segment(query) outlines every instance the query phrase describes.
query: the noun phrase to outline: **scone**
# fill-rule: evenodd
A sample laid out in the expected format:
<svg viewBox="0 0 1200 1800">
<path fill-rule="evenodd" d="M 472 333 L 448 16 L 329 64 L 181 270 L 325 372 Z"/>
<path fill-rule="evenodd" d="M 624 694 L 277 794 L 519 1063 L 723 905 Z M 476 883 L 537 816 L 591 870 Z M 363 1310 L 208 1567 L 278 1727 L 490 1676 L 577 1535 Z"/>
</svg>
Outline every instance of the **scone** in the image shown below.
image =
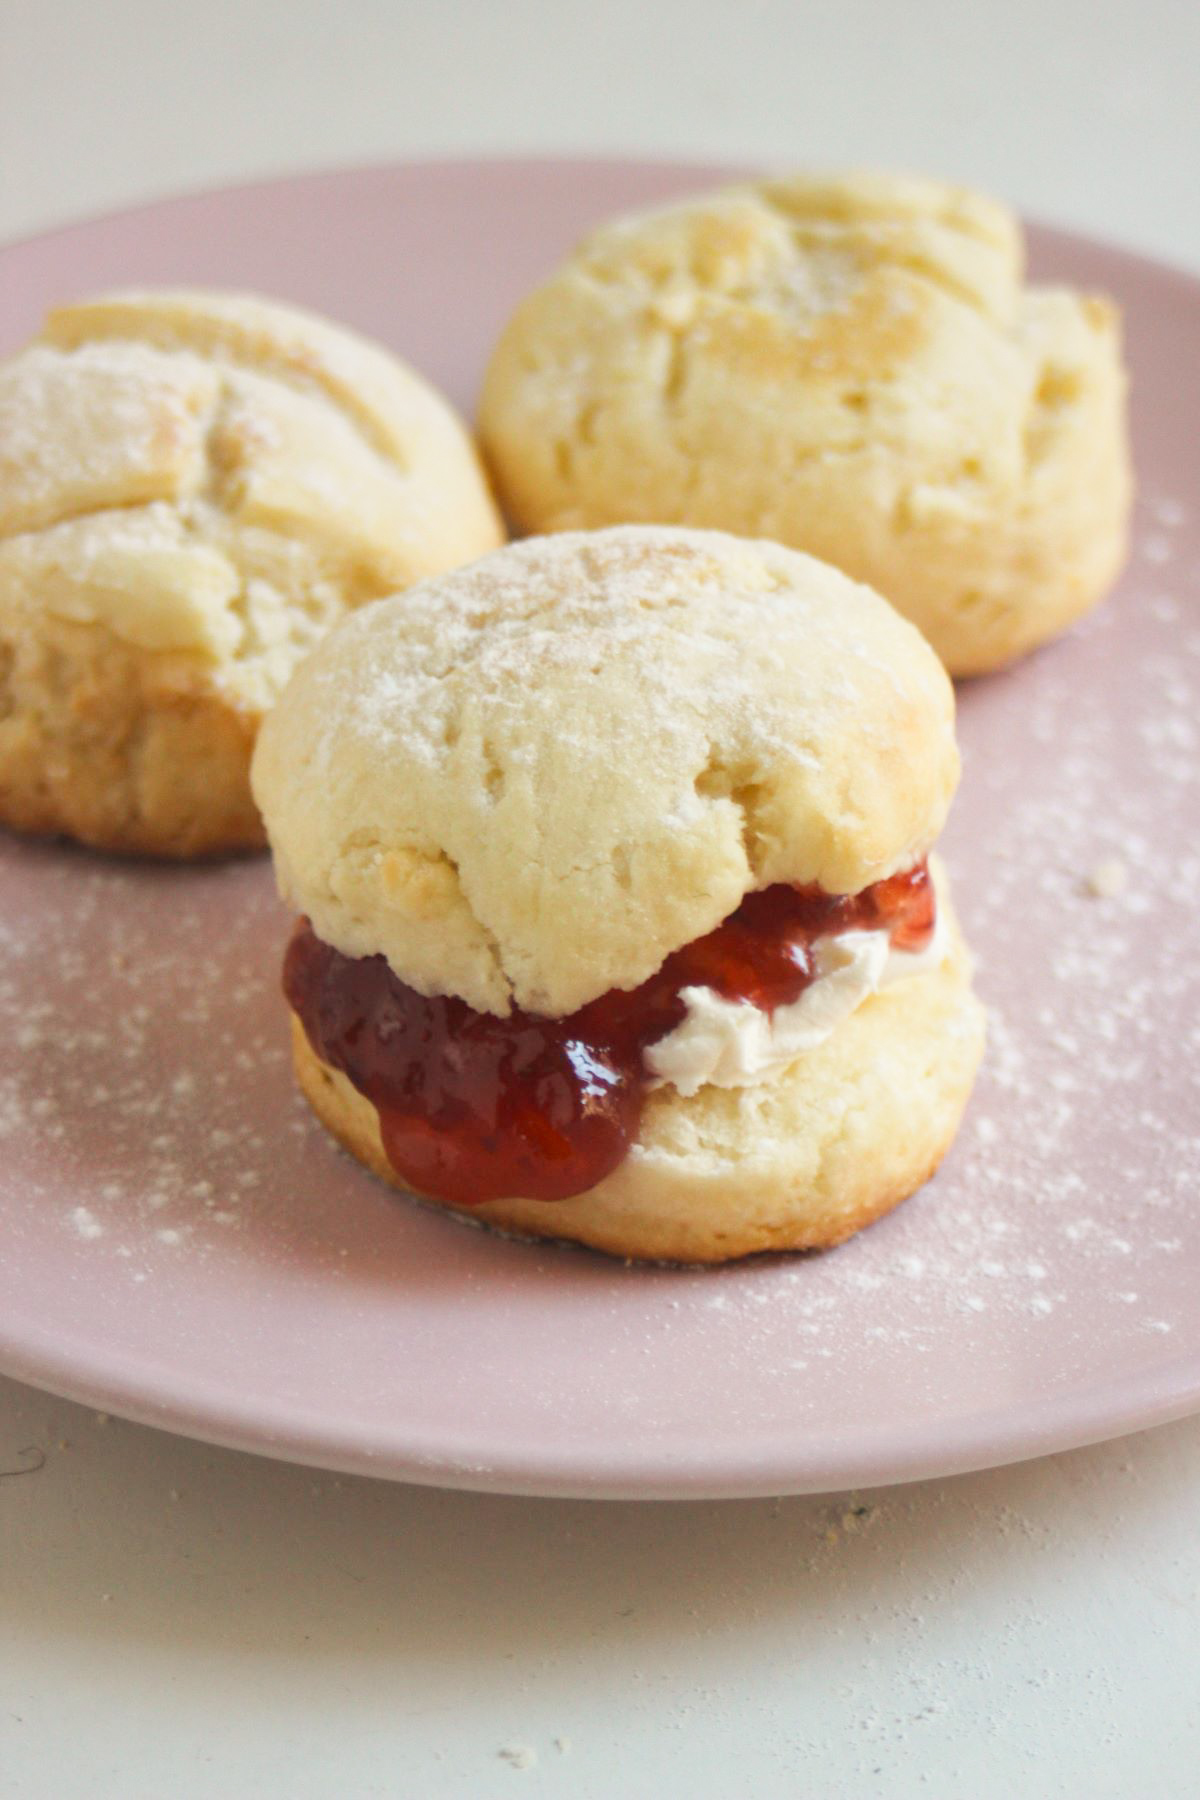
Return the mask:
<svg viewBox="0 0 1200 1800">
<path fill-rule="evenodd" d="M 252 771 L 284 897 L 301 915 L 284 962 L 298 1079 L 319 1117 L 354 1155 L 396 1186 L 514 1232 L 579 1241 L 625 1257 L 711 1263 L 761 1250 L 834 1245 L 897 1203 L 930 1175 L 953 1137 L 982 1051 L 983 1023 L 941 871 L 926 862 L 958 778 L 951 685 L 921 636 L 874 593 L 806 555 L 718 533 L 635 527 L 530 540 L 380 603 L 338 626 L 300 669 L 261 733 Z"/>
<path fill-rule="evenodd" d="M 483 392 L 479 427 L 502 502 L 520 530 L 544 532 L 640 521 L 715 527 L 804 549 L 873 585 L 923 631 L 954 675 L 993 669 L 1058 633 L 1106 592 L 1125 556 L 1131 487 L 1119 318 L 1111 301 L 1055 287 L 1024 287 L 1022 232 L 1000 204 L 941 183 L 880 173 L 820 179 L 801 176 L 740 186 L 600 228 L 516 311 L 493 354 Z"/>
<path fill-rule="evenodd" d="M 182 857 L 262 844 L 264 832 L 249 790 L 249 761 L 259 723 L 303 655 L 347 610 L 497 547 L 504 534 L 472 444 L 447 402 L 391 354 L 313 315 L 256 299 L 207 292 L 114 294 L 54 311 L 36 341 L 0 367 L 0 822 L 24 831 L 67 835 L 104 849 Z"/>
</svg>

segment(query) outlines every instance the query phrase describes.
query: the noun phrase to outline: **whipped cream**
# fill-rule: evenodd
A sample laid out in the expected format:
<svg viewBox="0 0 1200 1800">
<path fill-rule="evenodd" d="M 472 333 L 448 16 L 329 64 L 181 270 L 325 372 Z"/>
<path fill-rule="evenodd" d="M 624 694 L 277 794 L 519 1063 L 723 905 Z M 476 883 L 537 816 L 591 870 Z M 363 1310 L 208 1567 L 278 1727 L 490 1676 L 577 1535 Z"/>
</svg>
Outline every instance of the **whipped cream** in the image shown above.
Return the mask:
<svg viewBox="0 0 1200 1800">
<path fill-rule="evenodd" d="M 818 938 L 812 947 L 816 977 L 795 1002 L 768 1013 L 748 1001 L 729 1001 L 707 986 L 690 986 L 680 991 L 688 1013 L 674 1030 L 644 1051 L 645 1067 L 658 1084 L 671 1084 L 686 1098 L 707 1084 L 728 1087 L 746 1086 L 776 1076 L 799 1056 L 820 1044 L 871 995 L 894 982 L 938 967 L 949 948 L 940 907 L 932 938 L 923 951 L 908 952 L 892 948 L 888 931 L 852 931 Z"/>
</svg>

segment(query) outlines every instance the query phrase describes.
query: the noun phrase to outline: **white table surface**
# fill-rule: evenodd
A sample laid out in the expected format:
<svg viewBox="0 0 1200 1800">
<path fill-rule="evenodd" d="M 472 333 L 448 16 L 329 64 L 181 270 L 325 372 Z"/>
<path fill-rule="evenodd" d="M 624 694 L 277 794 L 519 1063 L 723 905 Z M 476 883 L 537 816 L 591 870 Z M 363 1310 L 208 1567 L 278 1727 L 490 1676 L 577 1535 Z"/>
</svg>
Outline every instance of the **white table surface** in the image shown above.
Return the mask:
<svg viewBox="0 0 1200 1800">
<path fill-rule="evenodd" d="M 1052 1795 L 1160 1800 L 1200 1794 L 1200 1420 L 1012 1469 L 852 1497 L 646 1506 L 493 1499 L 338 1478 L 184 1442 L 0 1382 L 0 1472 L 42 1466 L 0 1480 L 0 1793 L 60 1800 L 177 1798 L 550 1795 L 560 1800 Z M 1200 268 L 1200 10 L 1179 0 L 918 0 L 875 5 L 865 0 L 676 0 L 338 1 L 0 0 L 0 238 L 165 192 L 320 164 L 474 151 L 637 151 L 774 163 L 882 161 L 949 173 L 1006 195 L 1028 211 Z"/>
</svg>

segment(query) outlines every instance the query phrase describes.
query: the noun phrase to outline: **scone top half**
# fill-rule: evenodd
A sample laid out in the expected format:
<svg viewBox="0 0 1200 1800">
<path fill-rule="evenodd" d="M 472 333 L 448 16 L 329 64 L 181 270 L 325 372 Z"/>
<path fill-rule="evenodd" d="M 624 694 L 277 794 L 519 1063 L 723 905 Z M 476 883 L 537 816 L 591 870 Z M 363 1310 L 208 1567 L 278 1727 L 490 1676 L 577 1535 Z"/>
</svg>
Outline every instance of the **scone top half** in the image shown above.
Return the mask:
<svg viewBox="0 0 1200 1800">
<path fill-rule="evenodd" d="M 955 675 L 993 668 L 1056 634 L 1104 593 L 1123 561 L 1131 497 L 1119 316 L 1110 301 L 1059 287 L 1025 285 L 1021 227 L 1006 207 L 958 186 L 888 173 L 854 172 L 832 177 L 797 175 L 732 187 L 599 227 L 514 313 L 491 358 L 480 407 L 481 436 L 505 507 L 520 530 L 542 532 L 647 520 L 722 529 L 803 548 L 873 586 L 919 626 Z"/>
<path fill-rule="evenodd" d="M 785 882 L 851 895 L 919 861 L 940 830 L 958 777 L 951 685 L 919 634 L 873 593 L 801 553 L 709 532 L 633 527 L 525 541 L 441 580 L 425 582 L 346 621 L 299 670 L 261 734 L 252 772 L 283 894 L 323 940 L 351 958 L 382 955 L 401 981 L 425 995 L 456 996 L 480 1013 L 566 1015 L 613 989 L 635 989 L 673 952 L 714 929 L 754 890 Z"/>
</svg>

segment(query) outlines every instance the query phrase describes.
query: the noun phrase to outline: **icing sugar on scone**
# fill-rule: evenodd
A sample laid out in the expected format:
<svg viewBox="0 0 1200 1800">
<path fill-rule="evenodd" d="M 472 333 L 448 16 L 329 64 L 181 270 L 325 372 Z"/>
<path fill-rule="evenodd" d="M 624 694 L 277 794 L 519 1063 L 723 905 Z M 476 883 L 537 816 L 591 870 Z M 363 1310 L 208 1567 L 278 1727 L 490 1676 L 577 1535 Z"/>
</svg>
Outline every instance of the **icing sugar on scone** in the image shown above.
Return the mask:
<svg viewBox="0 0 1200 1800">
<path fill-rule="evenodd" d="M 261 843 L 263 830 L 249 793 L 248 761 L 258 723 L 300 660 L 335 620 L 362 603 L 494 548 L 503 535 L 468 437 L 446 402 L 390 354 L 313 315 L 249 297 L 170 291 L 113 295 L 63 308 L 50 315 L 38 340 L 0 367 L 0 660 L 5 682 L 0 723 L 0 820 L 23 830 L 67 833 L 104 848 L 184 855 Z"/>
<path fill-rule="evenodd" d="M 261 735 L 253 772 L 284 896 L 302 916 L 285 964 L 299 1077 L 322 1118 L 365 1161 L 396 1183 L 510 1229 L 577 1239 L 628 1255 L 712 1261 L 762 1248 L 834 1243 L 906 1195 L 932 1170 L 953 1133 L 981 1051 L 981 1019 L 942 876 L 926 866 L 958 777 L 950 683 L 919 635 L 873 593 L 807 556 L 714 533 L 634 528 L 529 541 L 347 619 L 300 670 Z M 707 1075 L 654 1066 L 686 1038 L 701 990 L 766 1020 L 760 1067 L 744 1056 L 734 1084 L 720 1055 Z"/>
</svg>

